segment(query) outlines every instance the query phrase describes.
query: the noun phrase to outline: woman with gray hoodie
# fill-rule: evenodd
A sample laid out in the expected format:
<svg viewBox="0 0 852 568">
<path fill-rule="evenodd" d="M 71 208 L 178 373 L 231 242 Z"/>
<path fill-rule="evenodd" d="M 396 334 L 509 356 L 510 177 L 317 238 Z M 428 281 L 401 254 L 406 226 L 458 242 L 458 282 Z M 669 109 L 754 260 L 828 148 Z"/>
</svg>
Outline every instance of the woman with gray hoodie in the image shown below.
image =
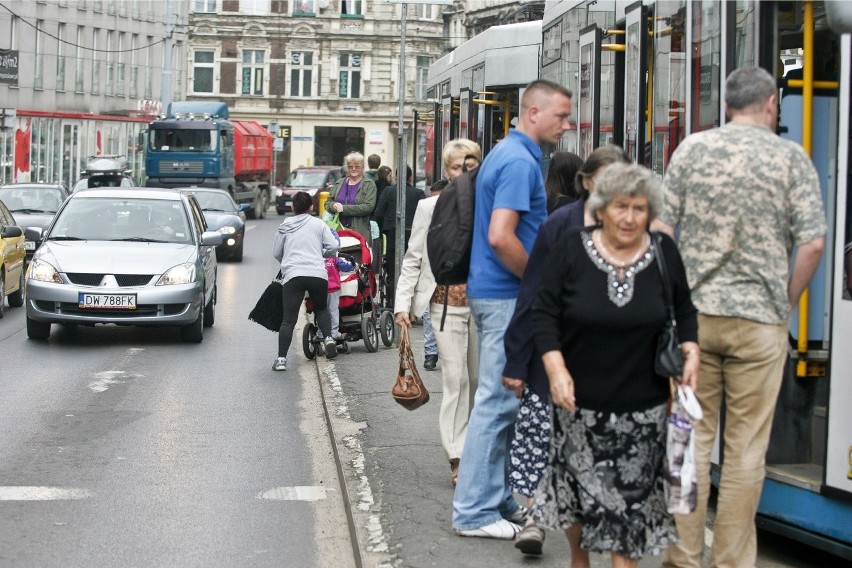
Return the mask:
<svg viewBox="0 0 852 568">
<path fill-rule="evenodd" d="M 302 301 L 306 292 L 312 300 L 318 325 L 325 339 L 325 352 L 327 359 L 337 356 L 336 344 L 331 335 L 330 315 L 327 308 L 328 278 L 323 258 L 335 256 L 337 249 L 337 242 L 328 226 L 318 218 L 311 215 L 313 204 L 312 198 L 305 192 L 297 192 L 293 198 L 293 217 L 287 218 L 279 227 L 273 242 L 273 256 L 280 262 L 283 285 L 283 318 L 279 332 L 278 355 L 272 367 L 274 371 L 286 371 L 286 358 Z"/>
</svg>

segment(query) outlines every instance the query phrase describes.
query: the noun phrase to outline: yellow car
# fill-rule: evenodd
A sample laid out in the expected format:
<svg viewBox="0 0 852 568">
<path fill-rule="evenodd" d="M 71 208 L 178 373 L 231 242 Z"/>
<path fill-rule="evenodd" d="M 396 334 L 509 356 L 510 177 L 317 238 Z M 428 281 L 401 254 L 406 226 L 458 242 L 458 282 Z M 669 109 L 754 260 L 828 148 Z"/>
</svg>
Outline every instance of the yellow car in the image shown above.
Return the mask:
<svg viewBox="0 0 852 568">
<path fill-rule="evenodd" d="M 8 208 L 0 201 L 0 318 L 4 316 L 6 298 L 8 297 L 10 307 L 21 307 L 24 302 L 25 278 L 25 238 L 22 229 L 15 225 L 15 220 Z"/>
</svg>

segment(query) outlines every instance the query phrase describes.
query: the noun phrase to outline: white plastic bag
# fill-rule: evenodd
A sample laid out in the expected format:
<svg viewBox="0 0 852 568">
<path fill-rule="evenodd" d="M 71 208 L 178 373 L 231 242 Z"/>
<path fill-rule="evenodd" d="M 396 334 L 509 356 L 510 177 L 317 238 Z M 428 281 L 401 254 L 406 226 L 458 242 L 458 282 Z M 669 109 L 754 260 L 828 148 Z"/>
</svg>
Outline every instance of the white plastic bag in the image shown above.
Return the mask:
<svg viewBox="0 0 852 568">
<path fill-rule="evenodd" d="M 664 464 L 665 492 L 668 512 L 674 514 L 689 514 L 695 510 L 697 502 L 697 478 L 695 464 L 695 441 L 694 426 L 704 417 L 700 405 L 691 388 L 686 385 L 678 385 L 667 422 L 666 457 Z"/>
</svg>

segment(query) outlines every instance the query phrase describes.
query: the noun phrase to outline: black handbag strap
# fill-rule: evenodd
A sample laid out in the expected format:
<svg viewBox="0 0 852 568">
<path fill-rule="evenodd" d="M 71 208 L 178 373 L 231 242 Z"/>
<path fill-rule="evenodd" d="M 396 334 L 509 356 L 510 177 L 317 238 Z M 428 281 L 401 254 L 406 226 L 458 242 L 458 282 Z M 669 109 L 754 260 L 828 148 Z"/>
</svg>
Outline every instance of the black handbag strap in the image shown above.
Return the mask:
<svg viewBox="0 0 852 568">
<path fill-rule="evenodd" d="M 673 303 L 673 299 L 672 290 L 664 255 L 662 249 L 662 238 L 659 232 L 652 233 L 656 246 L 656 262 L 661 276 L 665 299 L 668 319 L 674 323 L 676 321 Z"/>
</svg>

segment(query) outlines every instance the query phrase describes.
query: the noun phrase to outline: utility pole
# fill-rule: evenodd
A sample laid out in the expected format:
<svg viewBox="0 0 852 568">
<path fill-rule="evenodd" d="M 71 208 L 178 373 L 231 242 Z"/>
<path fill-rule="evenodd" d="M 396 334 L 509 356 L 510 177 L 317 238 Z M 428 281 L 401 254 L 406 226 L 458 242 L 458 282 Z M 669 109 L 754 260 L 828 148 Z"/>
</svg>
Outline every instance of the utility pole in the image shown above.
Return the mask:
<svg viewBox="0 0 852 568">
<path fill-rule="evenodd" d="M 163 113 L 172 101 L 173 55 L 175 23 L 175 11 L 174 0 L 166 0 L 166 29 L 167 35 L 164 44 L 163 67 L 163 76 L 161 84 L 161 98 Z"/>
</svg>

